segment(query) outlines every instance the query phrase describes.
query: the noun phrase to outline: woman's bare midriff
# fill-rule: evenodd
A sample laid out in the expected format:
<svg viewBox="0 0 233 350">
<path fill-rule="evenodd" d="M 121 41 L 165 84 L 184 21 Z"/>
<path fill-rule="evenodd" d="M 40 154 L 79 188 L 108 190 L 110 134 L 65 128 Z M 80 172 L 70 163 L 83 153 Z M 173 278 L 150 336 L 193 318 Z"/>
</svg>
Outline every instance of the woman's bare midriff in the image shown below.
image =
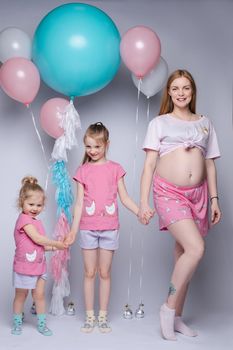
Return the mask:
<svg viewBox="0 0 233 350">
<path fill-rule="evenodd" d="M 169 153 L 159 158 L 156 167 L 156 174 L 170 182 L 176 185 L 181 186 L 191 186 L 200 184 L 206 177 L 206 171 L 205 160 L 201 151 L 198 147 L 186 149 L 184 147 L 180 147 Z"/>
</svg>

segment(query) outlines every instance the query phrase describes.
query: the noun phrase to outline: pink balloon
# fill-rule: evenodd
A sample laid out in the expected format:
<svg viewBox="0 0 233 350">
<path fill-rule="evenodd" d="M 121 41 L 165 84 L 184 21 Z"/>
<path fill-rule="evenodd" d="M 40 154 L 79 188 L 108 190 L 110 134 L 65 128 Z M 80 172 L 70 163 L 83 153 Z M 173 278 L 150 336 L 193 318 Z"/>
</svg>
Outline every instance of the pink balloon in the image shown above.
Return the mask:
<svg viewBox="0 0 233 350">
<path fill-rule="evenodd" d="M 161 45 L 160 40 L 156 33 L 149 28 L 144 26 L 137 26 L 130 29 L 123 35 L 120 46 L 120 50 L 122 59 L 130 71 L 134 73 L 137 78 L 142 78 L 153 68 L 154 68 L 159 61 L 161 49 Z"/>
<path fill-rule="evenodd" d="M 37 94 L 40 86 L 40 76 L 37 67 L 29 60 L 25 58 L 20 57 L 16 57 L 8 60 L 1 66 L 0 73 L 0 83 L 2 88 L 8 96 L 26 105 L 28 105 L 33 101 Z"/>
<path fill-rule="evenodd" d="M 60 121 L 59 117 L 59 113 L 65 112 L 64 111 L 65 107 L 71 103 L 67 100 L 62 98 L 52 98 L 45 102 L 42 107 L 40 111 L 40 122 L 41 126 L 47 134 L 51 136 L 56 139 L 57 138 L 64 134 L 64 129 L 59 126 Z"/>
</svg>

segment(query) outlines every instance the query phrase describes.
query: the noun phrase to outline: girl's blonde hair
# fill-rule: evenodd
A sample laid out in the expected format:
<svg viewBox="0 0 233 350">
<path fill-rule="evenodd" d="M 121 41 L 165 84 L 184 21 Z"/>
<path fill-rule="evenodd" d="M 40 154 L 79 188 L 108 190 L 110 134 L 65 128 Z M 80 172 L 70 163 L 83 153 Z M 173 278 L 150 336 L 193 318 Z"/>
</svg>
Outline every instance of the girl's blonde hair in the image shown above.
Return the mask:
<svg viewBox="0 0 233 350">
<path fill-rule="evenodd" d="M 172 83 L 175 79 L 182 77 L 184 77 L 188 79 L 191 85 L 192 91 L 192 97 L 189 106 L 189 108 L 192 113 L 196 113 L 196 85 L 194 80 L 191 74 L 186 70 L 179 69 L 175 71 L 169 76 L 166 86 L 164 89 L 160 108 L 159 115 L 170 113 L 173 111 L 174 107 L 171 97 L 169 94 L 169 90 Z"/>
<path fill-rule="evenodd" d="M 107 145 L 109 141 L 109 132 L 107 128 L 101 123 L 103 122 L 98 122 L 94 124 L 91 124 L 87 129 L 83 138 L 84 145 L 87 137 L 90 137 L 94 139 L 98 142 L 100 143 L 104 143 L 107 147 Z M 82 163 L 83 164 L 87 163 L 91 161 L 91 159 L 87 154 L 85 151 L 84 157 Z"/>
<path fill-rule="evenodd" d="M 23 178 L 21 182 L 22 186 L 19 193 L 18 203 L 18 207 L 21 209 L 22 209 L 24 202 L 27 199 L 31 196 L 31 192 L 40 192 L 43 194 L 43 198 L 45 202 L 45 194 L 43 188 L 38 184 L 38 180 L 35 177 L 31 176 L 27 176 Z"/>
</svg>

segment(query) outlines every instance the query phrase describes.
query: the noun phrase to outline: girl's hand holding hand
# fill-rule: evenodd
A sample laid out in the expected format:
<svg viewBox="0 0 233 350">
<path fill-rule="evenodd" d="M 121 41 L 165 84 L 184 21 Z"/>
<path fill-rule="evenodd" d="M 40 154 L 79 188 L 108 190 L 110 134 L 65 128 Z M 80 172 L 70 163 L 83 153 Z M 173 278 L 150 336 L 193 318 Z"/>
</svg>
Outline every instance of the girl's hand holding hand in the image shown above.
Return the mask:
<svg viewBox="0 0 233 350">
<path fill-rule="evenodd" d="M 149 205 L 147 204 L 145 205 L 141 205 L 139 209 L 138 216 L 139 220 L 142 224 L 147 225 L 152 217 L 154 216 L 155 210 L 151 209 Z"/>
<path fill-rule="evenodd" d="M 68 247 L 67 243 L 66 245 L 64 241 L 57 241 L 56 244 L 57 245 L 53 247 L 53 250 L 57 250 L 58 249 L 59 250 L 63 250 L 68 248 Z"/>
<path fill-rule="evenodd" d="M 73 244 L 75 240 L 76 236 L 71 230 L 66 237 L 64 241 L 65 244 L 69 246 Z"/>
</svg>

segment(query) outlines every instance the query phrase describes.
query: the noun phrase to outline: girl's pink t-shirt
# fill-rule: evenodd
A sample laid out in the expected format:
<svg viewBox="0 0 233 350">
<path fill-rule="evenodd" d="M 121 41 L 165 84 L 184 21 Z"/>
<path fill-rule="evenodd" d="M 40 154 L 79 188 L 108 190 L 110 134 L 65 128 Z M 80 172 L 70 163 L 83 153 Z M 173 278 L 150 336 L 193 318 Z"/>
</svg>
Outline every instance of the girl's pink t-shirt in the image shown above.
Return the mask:
<svg viewBox="0 0 233 350">
<path fill-rule="evenodd" d="M 45 236 L 45 231 L 41 221 L 33 218 L 26 214 L 21 213 L 18 218 L 16 222 L 14 233 L 16 247 L 13 266 L 13 270 L 18 273 L 26 275 L 38 276 L 44 274 L 46 271 L 46 267 L 45 250 L 43 246 L 37 244 L 26 234 L 24 230 L 24 226 L 30 224 L 34 226 L 41 235 Z"/>
<path fill-rule="evenodd" d="M 114 230 L 119 228 L 117 194 L 118 183 L 119 179 L 125 175 L 125 172 L 121 165 L 112 161 L 107 161 L 102 164 L 86 163 L 78 168 L 73 179 L 83 185 L 84 189 L 84 197 L 82 214 L 79 228 L 83 230 Z"/>
</svg>

